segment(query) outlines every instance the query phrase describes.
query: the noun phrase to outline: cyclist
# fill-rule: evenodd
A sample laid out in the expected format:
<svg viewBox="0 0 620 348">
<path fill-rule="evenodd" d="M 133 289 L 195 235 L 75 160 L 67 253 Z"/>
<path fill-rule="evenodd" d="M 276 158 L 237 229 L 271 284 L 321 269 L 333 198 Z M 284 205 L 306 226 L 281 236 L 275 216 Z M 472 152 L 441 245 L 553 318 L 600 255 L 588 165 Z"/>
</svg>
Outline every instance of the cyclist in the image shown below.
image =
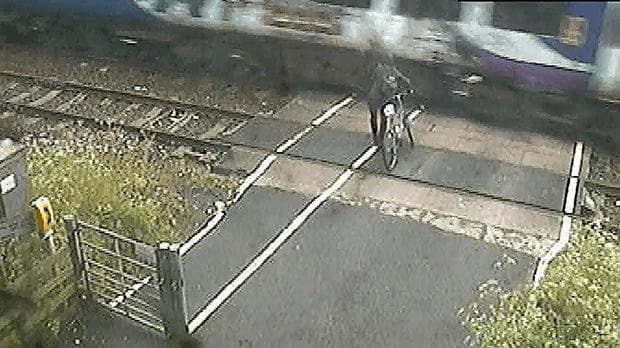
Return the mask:
<svg viewBox="0 0 620 348">
<path fill-rule="evenodd" d="M 384 114 L 387 112 L 393 114 L 397 113 L 394 109 L 394 100 L 398 93 L 412 92 L 411 81 L 401 73 L 396 67 L 391 56 L 385 55 L 382 60 L 373 62 L 373 70 L 370 77 L 370 86 L 368 94 L 368 105 L 370 113 L 370 121 L 373 138 L 375 145 L 380 145 L 378 124 L 384 116 L 391 116 Z"/>
</svg>

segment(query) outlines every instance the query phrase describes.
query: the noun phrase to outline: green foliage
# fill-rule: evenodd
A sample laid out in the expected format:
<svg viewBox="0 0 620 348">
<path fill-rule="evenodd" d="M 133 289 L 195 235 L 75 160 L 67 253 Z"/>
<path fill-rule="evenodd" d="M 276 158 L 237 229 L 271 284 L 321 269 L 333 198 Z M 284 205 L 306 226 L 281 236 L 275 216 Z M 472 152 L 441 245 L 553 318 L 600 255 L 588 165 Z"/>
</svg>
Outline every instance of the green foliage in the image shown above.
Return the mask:
<svg viewBox="0 0 620 348">
<path fill-rule="evenodd" d="M 191 207 L 192 203 L 188 198 L 194 189 L 208 192 L 220 199 L 227 200 L 237 183 L 203 174 L 184 161 L 169 158 L 165 161 L 146 162 L 143 158 L 132 154 L 110 153 L 103 151 L 69 149 L 30 150 L 27 159 L 30 181 L 31 198 L 46 195 L 52 203 L 58 222 L 63 215 L 71 214 L 92 225 L 104 227 L 126 236 L 152 245 L 160 241 L 181 241 L 193 232 L 190 228 L 193 220 L 205 218 L 204 214 L 197 214 Z M 3 299 L 9 301 L 12 296 L 18 294 L 28 301 L 34 300 L 38 292 L 46 286 L 55 284 L 58 277 L 57 272 L 45 272 L 35 277 L 31 277 L 50 257 L 45 244 L 38 236 L 32 234 L 2 247 L 7 263 L 7 283 L 0 282 L 0 286 L 15 285 L 14 281 L 25 277 L 29 280 L 20 286 L 19 292 L 5 291 Z M 36 342 L 50 348 L 55 346 L 59 329 L 59 313 L 54 313 L 50 303 L 51 297 L 36 302 L 34 309 L 29 309 L 12 300 L 12 320 L 4 311 L 0 320 L 10 324 L 14 331 L 0 345 L 32 347 Z M 49 296 L 59 296 L 61 301 L 74 290 L 72 277 L 51 291 Z M 61 223 L 54 227 L 57 247 L 64 244 L 64 232 Z M 66 248 L 55 257 L 66 256 L 69 264 Z"/>
<path fill-rule="evenodd" d="M 505 347 L 620 347 L 620 247 L 616 236 L 587 228 L 580 228 L 573 236 L 568 248 L 552 261 L 543 280 L 537 288 L 526 287 L 501 295 L 498 305 L 483 313 L 474 306 L 473 312 L 469 315 L 466 326 L 476 336 L 479 346 L 496 348 Z"/>
<path fill-rule="evenodd" d="M 59 328 L 59 317 L 70 312 L 66 310 L 66 302 L 74 294 L 75 288 L 72 268 L 65 250 L 52 255 L 46 249 L 43 242 L 37 236 L 31 235 L 20 240 L 11 242 L 5 250 L 9 263 L 7 269 L 8 282 L 0 287 L 0 308 L 4 308 L 0 316 L 0 329 L 5 337 L 0 338 L 0 346 L 21 347 L 33 347 L 41 344 L 46 347 L 55 347 Z"/>
<path fill-rule="evenodd" d="M 226 195 L 232 188 L 234 183 L 197 174 L 182 161 L 169 161 L 158 163 L 148 163 L 138 156 L 127 154 L 113 156 L 94 152 L 87 152 L 80 154 L 59 153 L 49 152 L 30 153 L 28 162 L 34 196 L 45 195 L 51 200 L 57 216 L 71 214 L 88 223 L 110 229 L 129 237 L 148 243 L 156 243 L 160 241 L 182 241 L 192 213 L 187 201 L 178 193 L 190 186 L 212 191 L 219 191 L 220 195 Z"/>
</svg>

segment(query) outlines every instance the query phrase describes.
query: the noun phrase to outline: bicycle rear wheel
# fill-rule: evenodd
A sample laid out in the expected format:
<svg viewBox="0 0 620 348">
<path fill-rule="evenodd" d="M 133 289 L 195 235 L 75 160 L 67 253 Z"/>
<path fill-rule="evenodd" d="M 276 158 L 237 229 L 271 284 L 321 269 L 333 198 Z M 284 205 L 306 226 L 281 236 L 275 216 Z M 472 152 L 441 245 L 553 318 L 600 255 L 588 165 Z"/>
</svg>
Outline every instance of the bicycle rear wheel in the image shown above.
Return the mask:
<svg viewBox="0 0 620 348">
<path fill-rule="evenodd" d="M 381 148 L 384 164 L 387 170 L 391 172 L 396 166 L 398 162 L 398 153 L 401 143 L 401 139 L 396 130 L 396 125 L 392 117 L 382 117 L 380 130 L 381 142 L 380 146 Z"/>
</svg>

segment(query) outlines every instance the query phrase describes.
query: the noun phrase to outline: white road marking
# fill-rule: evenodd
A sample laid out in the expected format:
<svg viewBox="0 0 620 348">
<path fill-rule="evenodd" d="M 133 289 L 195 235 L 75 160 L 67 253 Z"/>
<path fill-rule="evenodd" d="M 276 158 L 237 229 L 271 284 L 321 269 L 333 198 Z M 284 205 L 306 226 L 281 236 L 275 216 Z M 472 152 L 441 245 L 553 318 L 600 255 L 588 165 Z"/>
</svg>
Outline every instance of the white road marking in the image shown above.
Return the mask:
<svg viewBox="0 0 620 348">
<path fill-rule="evenodd" d="M 281 145 L 275 150 L 278 154 L 282 153 L 304 136 L 336 113 L 341 108 L 353 101 L 353 97 L 350 96 L 333 106 L 320 116 L 312 121 L 311 125 L 300 132 Z M 277 155 L 268 155 L 255 171 L 251 175 L 247 177 L 237 191 L 237 193 L 233 201 L 237 201 L 248 188 L 261 177 L 270 166 L 277 158 Z"/>
<path fill-rule="evenodd" d="M 340 109 L 348 104 L 354 100 L 353 97 L 349 96 L 340 102 L 336 104 L 329 109 L 321 115 L 313 120 L 309 126 L 281 145 L 275 151 L 280 154 L 283 153 L 292 146 L 304 136 L 327 120 L 331 117 Z"/>
<path fill-rule="evenodd" d="M 304 136 L 330 117 L 334 115 L 339 109 L 353 101 L 353 97 L 347 97 L 344 100 L 333 106 L 323 114 L 312 121 L 311 125 L 306 128 L 288 140 L 277 148 L 276 152 L 280 154 L 287 150 Z M 269 168 L 277 158 L 279 156 L 272 154 L 267 156 L 251 174 L 245 178 L 241 185 L 237 188 L 236 193 L 232 201 L 234 203 L 238 201 L 243 195 Z M 222 208 L 207 224 L 205 228 L 191 237 L 191 239 L 180 247 L 180 256 L 186 253 L 212 230 L 216 227 L 223 218 L 225 214 Z M 222 134 L 224 136 L 232 134 L 249 122 L 247 120 Z"/>
<path fill-rule="evenodd" d="M 572 218 L 569 216 L 563 216 L 560 233 L 560 238 L 551 248 L 540 260 L 538 264 L 535 272 L 534 281 L 534 287 L 537 287 L 542 279 L 546 270 L 548 267 L 552 259 L 559 254 L 569 242 L 571 230 Z"/>
<path fill-rule="evenodd" d="M 537 287 L 544 276 L 545 272 L 553 258 L 557 256 L 566 246 L 570 239 L 572 221 L 572 217 L 568 215 L 563 215 L 560 231 L 560 235 L 559 239 L 550 249 L 538 262 L 534 277 L 534 287 Z M 564 214 L 573 214 L 575 208 L 577 196 L 577 191 L 583 155 L 583 142 L 576 142 L 574 149 L 567 192 L 565 197 Z"/>
<path fill-rule="evenodd" d="M 322 115 L 314 120 L 314 121 L 310 124 L 314 126 L 318 126 L 320 125 L 329 118 L 333 115 L 340 109 L 348 104 L 354 100 L 352 96 L 349 96 L 339 103 L 333 106 L 329 109 Z"/>
<path fill-rule="evenodd" d="M 355 172 L 351 169 L 346 169 L 333 183 L 300 212 L 295 218 L 255 259 L 236 277 L 229 283 L 225 287 L 212 301 L 189 322 L 188 327 L 189 333 L 192 333 L 201 325 L 257 270 L 280 248 L 286 241 L 310 216 L 315 211 L 334 193 L 343 186 L 346 182 Z M 376 146 L 372 146 L 356 159 L 353 165 L 359 167 L 373 155 L 377 150 Z"/>
<path fill-rule="evenodd" d="M 375 154 L 379 147 L 375 146 L 371 146 L 369 149 L 352 164 L 352 168 L 355 170 L 359 169 L 362 165 L 366 162 Z"/>
<path fill-rule="evenodd" d="M 583 155 L 583 142 L 576 142 L 574 148 L 572 159 L 569 182 L 565 200 L 564 213 L 573 215 L 576 203 L 578 183 L 580 174 Z"/>
<path fill-rule="evenodd" d="M 292 138 L 288 140 L 277 148 L 276 151 L 279 154 L 283 153 L 289 148 L 302 138 L 304 136 L 314 129 L 315 127 L 311 125 L 306 128 L 297 134 Z"/>
<path fill-rule="evenodd" d="M 575 148 L 572 165 L 571 170 L 571 177 L 579 177 L 581 168 L 583 153 L 583 143 L 581 142 L 577 142 L 575 146 Z"/>
<path fill-rule="evenodd" d="M 234 199 L 236 202 L 250 186 L 260 178 L 277 158 L 277 155 L 272 154 L 266 157 L 252 174 L 245 178 L 243 182 L 237 190 L 237 193 Z"/>
<path fill-rule="evenodd" d="M 576 202 L 577 197 L 578 179 L 575 177 L 570 177 L 569 180 L 568 188 L 565 200 L 564 212 L 567 214 L 573 214 Z"/>
<path fill-rule="evenodd" d="M 218 210 L 216 214 L 207 224 L 204 228 L 190 238 L 190 240 L 180 246 L 179 250 L 180 256 L 183 256 L 205 236 L 212 230 L 216 227 L 219 222 L 224 218 L 225 214 L 224 207 L 225 209 L 224 203 L 220 201 L 216 202 L 216 206 Z"/>
</svg>

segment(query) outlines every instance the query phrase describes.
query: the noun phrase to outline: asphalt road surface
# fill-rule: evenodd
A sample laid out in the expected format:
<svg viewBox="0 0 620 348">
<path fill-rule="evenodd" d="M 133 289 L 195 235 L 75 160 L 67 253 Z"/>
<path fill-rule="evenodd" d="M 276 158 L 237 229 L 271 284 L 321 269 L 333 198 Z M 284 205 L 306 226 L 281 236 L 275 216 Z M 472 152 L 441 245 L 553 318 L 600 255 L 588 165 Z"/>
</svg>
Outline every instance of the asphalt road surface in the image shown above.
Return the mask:
<svg viewBox="0 0 620 348">
<path fill-rule="evenodd" d="M 491 278 L 498 278 L 503 286 L 510 287 L 527 281 L 534 266 L 534 259 L 483 242 L 449 234 L 428 225 L 403 221 L 399 218 L 383 216 L 373 210 L 330 202 L 318 210 L 253 277 L 216 312 L 197 333 L 206 347 L 316 347 L 320 346 L 347 347 L 460 347 L 466 335 L 456 315 L 457 309 L 476 299 L 479 284 Z M 247 202 L 244 217 L 247 221 L 260 221 L 264 213 L 259 202 Z M 505 253 L 517 260 L 517 265 L 498 274 L 493 266 Z M 299 196 L 286 193 L 272 209 L 277 212 L 299 203 Z M 253 195 L 245 199 L 258 200 L 259 195 Z M 203 280 L 210 277 L 208 272 L 203 272 Z"/>
<path fill-rule="evenodd" d="M 458 309 L 478 300 L 480 283 L 496 278 L 502 288 L 515 288 L 531 280 L 537 262 L 533 255 L 460 234 L 447 232 L 422 219 L 418 221 L 387 215 L 365 206 L 348 206 L 329 199 L 319 206 L 315 204 L 331 185 L 339 181 L 354 161 L 362 168 L 385 177 L 379 153 L 358 162 L 369 149 L 368 135 L 316 124 L 284 152 L 332 163 L 330 169 L 314 173 L 290 170 L 278 173 L 290 186 L 285 190 L 267 185 L 252 185 L 239 201 L 229 208 L 223 221 L 183 257 L 189 320 L 208 313 L 193 335 L 206 347 L 461 347 L 467 335 L 457 315 Z M 447 186 L 514 201 L 513 205 L 527 204 L 542 207 L 560 215 L 568 176 L 555 172 L 447 149 L 419 146 L 411 151 L 404 151 L 395 175 L 407 180 L 423 180 L 432 185 Z M 228 138 L 234 142 L 268 148 L 276 148 L 306 128 L 309 122 L 335 104 L 320 103 L 319 113 L 305 121 L 254 119 Z M 85 318 L 92 323 L 84 337 L 98 337 L 91 346 L 108 346 L 117 339 L 123 347 L 153 347 L 167 344 L 153 335 L 118 322 L 108 326 L 92 324 L 97 322 L 92 315 Z M 497 270 L 495 264 L 506 257 L 516 260 L 516 264 Z M 256 263 L 274 243 L 278 245 L 271 257 Z M 297 225 L 288 239 L 281 238 L 291 225 Z M 309 191 L 289 189 L 297 185 L 312 187 Z M 338 190 L 352 177 L 352 172 L 339 183 Z M 492 214 L 503 217 L 507 210 L 492 210 Z M 439 200 L 438 195 L 429 194 L 425 201 Z M 246 167 L 259 168 L 259 156 L 257 162 Z M 310 206 L 309 216 L 299 219 Z M 331 119 L 343 116 L 335 111 Z M 275 175 L 268 171 L 262 176 Z"/>
</svg>

